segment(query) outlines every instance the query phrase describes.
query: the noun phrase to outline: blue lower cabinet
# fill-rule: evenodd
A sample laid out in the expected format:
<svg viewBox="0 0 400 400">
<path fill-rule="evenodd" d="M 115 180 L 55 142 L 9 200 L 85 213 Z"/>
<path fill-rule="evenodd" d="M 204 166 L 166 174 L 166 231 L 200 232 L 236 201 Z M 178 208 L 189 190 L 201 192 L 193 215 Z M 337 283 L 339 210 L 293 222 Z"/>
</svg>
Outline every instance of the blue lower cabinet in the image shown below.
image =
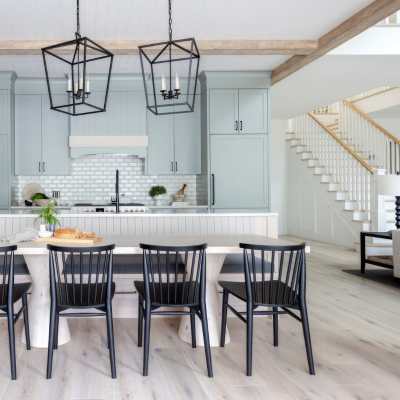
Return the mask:
<svg viewBox="0 0 400 400">
<path fill-rule="evenodd" d="M 266 158 L 266 135 L 211 135 L 210 140 L 210 198 L 211 206 L 215 208 L 267 208 L 267 203 Z"/>
</svg>

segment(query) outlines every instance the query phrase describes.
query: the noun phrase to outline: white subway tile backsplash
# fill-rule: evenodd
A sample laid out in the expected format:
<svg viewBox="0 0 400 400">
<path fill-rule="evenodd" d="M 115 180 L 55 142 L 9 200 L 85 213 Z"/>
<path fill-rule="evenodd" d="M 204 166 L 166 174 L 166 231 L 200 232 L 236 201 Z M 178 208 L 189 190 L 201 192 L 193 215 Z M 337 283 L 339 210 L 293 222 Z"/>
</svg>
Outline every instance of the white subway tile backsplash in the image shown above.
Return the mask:
<svg viewBox="0 0 400 400">
<path fill-rule="evenodd" d="M 48 195 L 51 195 L 52 191 L 57 190 L 61 192 L 61 204 L 72 204 L 76 202 L 94 202 L 101 203 L 109 201 L 115 190 L 115 170 L 120 169 L 120 191 L 128 201 L 134 201 L 151 205 L 151 199 L 148 195 L 149 188 L 154 185 L 165 185 L 169 197 L 181 188 L 182 184 L 186 183 L 188 187 L 186 200 L 192 204 L 206 204 L 206 179 L 195 175 L 175 176 L 144 176 L 144 159 L 126 155 L 93 155 L 72 160 L 71 175 L 63 176 L 18 176 L 14 178 L 12 191 L 14 204 L 22 204 L 23 200 L 21 194 L 25 185 L 32 182 L 39 183 Z"/>
</svg>

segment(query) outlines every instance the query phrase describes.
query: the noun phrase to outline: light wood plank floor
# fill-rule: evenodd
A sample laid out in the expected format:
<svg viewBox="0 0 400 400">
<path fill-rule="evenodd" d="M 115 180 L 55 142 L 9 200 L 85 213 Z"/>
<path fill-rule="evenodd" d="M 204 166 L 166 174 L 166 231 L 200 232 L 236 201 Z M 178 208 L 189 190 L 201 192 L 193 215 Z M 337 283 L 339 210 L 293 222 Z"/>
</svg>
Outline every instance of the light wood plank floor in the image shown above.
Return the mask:
<svg viewBox="0 0 400 400">
<path fill-rule="evenodd" d="M 17 326 L 18 381 L 12 382 L 9 378 L 8 345 L 5 323 L 1 323 L 0 345 L 2 356 L 0 367 L 0 399 L 85 400 L 110 399 L 202 399 L 269 399 L 278 400 L 301 399 L 360 399 L 400 399 L 400 293 L 397 289 L 344 273 L 342 269 L 358 269 L 358 257 L 356 253 L 332 246 L 312 243 L 312 253 L 308 257 L 308 293 L 312 335 L 317 371 L 317 376 L 309 376 L 300 324 L 287 316 L 280 317 L 280 348 L 272 347 L 272 323 L 270 319 L 257 319 L 255 333 L 254 377 L 245 377 L 245 328 L 237 318 L 228 320 L 232 342 L 223 349 L 213 349 L 215 379 L 206 378 L 203 348 L 194 349 L 177 338 L 177 319 L 157 319 L 152 326 L 150 376 L 146 378 L 141 377 L 142 353 L 136 346 L 137 320 L 115 320 L 118 380 L 110 379 L 108 354 L 105 344 L 105 323 L 100 320 L 74 320 L 70 323 L 73 340 L 56 351 L 52 381 L 45 380 L 46 351 L 37 349 L 27 352 L 20 342 L 21 322 Z"/>
</svg>

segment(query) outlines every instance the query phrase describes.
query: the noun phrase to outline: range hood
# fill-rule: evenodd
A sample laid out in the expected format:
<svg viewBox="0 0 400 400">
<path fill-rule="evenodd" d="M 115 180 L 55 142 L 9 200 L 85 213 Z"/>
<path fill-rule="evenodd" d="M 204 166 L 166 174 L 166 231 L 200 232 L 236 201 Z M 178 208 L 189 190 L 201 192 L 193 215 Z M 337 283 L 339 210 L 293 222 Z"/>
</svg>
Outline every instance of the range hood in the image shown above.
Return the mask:
<svg viewBox="0 0 400 400">
<path fill-rule="evenodd" d="M 84 136 L 74 135 L 69 136 L 69 144 L 71 151 L 71 157 L 78 157 L 91 154 L 121 154 L 134 155 L 140 157 L 145 157 L 148 144 L 148 136 L 144 135 L 114 136 L 98 136 L 86 135 Z"/>
</svg>

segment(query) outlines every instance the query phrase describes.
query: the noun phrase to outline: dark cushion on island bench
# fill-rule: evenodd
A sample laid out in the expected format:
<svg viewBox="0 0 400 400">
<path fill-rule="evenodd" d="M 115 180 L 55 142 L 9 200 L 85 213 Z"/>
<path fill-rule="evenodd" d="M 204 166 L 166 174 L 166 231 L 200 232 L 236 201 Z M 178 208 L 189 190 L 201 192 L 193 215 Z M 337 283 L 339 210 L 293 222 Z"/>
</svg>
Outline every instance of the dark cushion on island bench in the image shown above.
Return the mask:
<svg viewBox="0 0 400 400">
<path fill-rule="evenodd" d="M 233 274 L 240 273 L 244 275 L 243 254 L 228 254 L 225 259 L 221 272 L 223 274 Z M 256 257 L 256 272 L 261 274 L 262 270 L 261 259 L 258 257 Z M 270 263 L 265 261 L 264 270 L 265 274 L 270 272 Z"/>
<path fill-rule="evenodd" d="M 14 271 L 15 275 L 29 275 L 30 273 L 24 258 L 22 255 L 15 255 L 14 260 Z"/>
</svg>

